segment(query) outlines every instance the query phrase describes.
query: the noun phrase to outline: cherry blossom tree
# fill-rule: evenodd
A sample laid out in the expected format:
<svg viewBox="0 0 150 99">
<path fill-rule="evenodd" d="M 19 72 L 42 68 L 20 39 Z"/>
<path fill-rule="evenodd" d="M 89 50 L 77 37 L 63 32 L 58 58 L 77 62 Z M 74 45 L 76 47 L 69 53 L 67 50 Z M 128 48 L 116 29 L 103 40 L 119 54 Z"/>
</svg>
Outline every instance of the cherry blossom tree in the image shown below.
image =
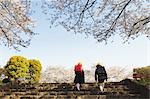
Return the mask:
<svg viewBox="0 0 150 99">
<path fill-rule="evenodd" d="M 29 46 L 30 42 L 31 39 L 34 34 L 35 36 L 35 34 L 32 30 L 32 28 L 34 25 L 32 20 L 31 20 L 29 12 L 30 12 L 30 7 L 31 1 L 29 0 L 0 0 L 0 44 L 3 45 L 4 45 L 10 48 L 15 48 L 13 49 L 19 50 L 19 47 L 25 47 Z"/>
<path fill-rule="evenodd" d="M 150 38 L 150 0 L 43 0 L 43 6 L 42 4 L 43 11 L 49 18 L 50 23 L 51 21 L 51 25 L 62 25 L 65 29 L 69 31 L 73 31 L 76 33 L 84 33 L 88 36 L 92 35 L 94 38 L 100 42 L 106 41 L 106 44 L 109 38 L 114 37 L 114 35 L 118 35 L 121 36 L 124 42 L 131 40 L 129 39 L 134 39 L 138 37 L 139 36 L 143 35 L 149 38 Z"/>
</svg>

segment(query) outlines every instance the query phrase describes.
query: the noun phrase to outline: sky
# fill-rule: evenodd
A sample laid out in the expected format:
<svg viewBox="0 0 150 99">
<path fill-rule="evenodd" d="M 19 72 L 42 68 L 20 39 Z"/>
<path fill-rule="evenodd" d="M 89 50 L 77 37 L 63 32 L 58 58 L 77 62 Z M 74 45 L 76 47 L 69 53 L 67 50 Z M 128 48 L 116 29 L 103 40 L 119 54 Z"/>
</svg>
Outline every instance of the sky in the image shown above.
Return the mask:
<svg viewBox="0 0 150 99">
<path fill-rule="evenodd" d="M 150 65 L 150 40 L 147 38 L 143 36 L 138 37 L 137 39 L 133 40 L 130 41 L 130 44 L 126 43 L 124 44 L 122 39 L 120 37 L 116 36 L 112 38 L 108 43 L 106 46 L 104 43 L 99 43 L 94 39 L 91 37 L 87 38 L 84 34 L 75 34 L 72 32 L 68 32 L 62 27 L 61 26 L 57 27 L 49 28 L 49 23 L 46 19 L 45 21 L 45 16 L 40 13 L 41 12 L 37 12 L 32 15 L 33 16 L 35 21 L 36 21 L 36 26 L 34 29 L 35 33 L 40 33 L 32 38 L 31 45 L 27 48 L 21 48 L 21 49 L 20 53 L 13 49 L 10 49 L 6 47 L 1 45 L 0 48 L 0 66 L 5 66 L 10 57 L 15 56 L 17 55 L 26 57 L 28 59 L 36 59 L 40 60 L 41 63 L 44 71 L 48 66 L 62 66 L 66 68 L 71 68 L 80 61 L 85 69 L 89 69 L 89 68 L 97 63 L 100 63 L 108 67 L 113 66 L 133 67 L 145 66 Z M 111 40 L 115 41 L 111 44 Z"/>
</svg>

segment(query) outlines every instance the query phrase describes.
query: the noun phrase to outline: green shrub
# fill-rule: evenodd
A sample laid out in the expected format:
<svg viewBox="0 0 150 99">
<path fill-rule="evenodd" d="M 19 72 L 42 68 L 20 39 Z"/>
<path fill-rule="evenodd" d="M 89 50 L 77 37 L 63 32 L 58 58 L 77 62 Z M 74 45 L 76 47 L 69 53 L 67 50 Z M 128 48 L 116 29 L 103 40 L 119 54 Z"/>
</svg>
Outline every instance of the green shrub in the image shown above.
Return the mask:
<svg viewBox="0 0 150 99">
<path fill-rule="evenodd" d="M 8 76 L 9 79 L 17 81 L 19 79 L 23 84 L 23 81 L 32 83 L 36 83 L 39 82 L 41 74 L 41 71 L 42 67 L 40 61 L 38 60 L 32 59 L 34 60 L 28 60 L 25 58 L 21 56 L 14 56 L 10 58 L 6 65 L 7 66 L 4 66 L 5 75 Z M 0 74 L 2 70 L 0 68 Z"/>
<path fill-rule="evenodd" d="M 0 68 L 0 76 L 3 70 L 3 68 Z"/>
<path fill-rule="evenodd" d="M 5 70 L 2 68 L 0 68 L 0 76 L 3 74 L 5 74 Z"/>
<path fill-rule="evenodd" d="M 29 71 L 29 63 L 27 59 L 21 56 L 14 56 L 10 58 L 6 65 L 5 67 L 4 65 L 4 68 L 6 72 L 6 76 L 7 76 L 12 80 L 14 80 L 20 78 L 25 78 L 29 75 L 27 75 Z"/>
<path fill-rule="evenodd" d="M 137 82 L 143 85 L 148 86 L 150 85 L 150 66 L 146 66 L 146 67 L 139 68 L 137 69 L 137 73 L 141 75 L 141 79 L 138 81 Z"/>
<path fill-rule="evenodd" d="M 2 80 L 1 76 L 4 74 L 5 76 L 5 72 L 3 68 L 0 68 L 0 86 L 2 84 Z"/>
<path fill-rule="evenodd" d="M 31 83 L 35 83 L 39 82 L 41 74 L 42 67 L 40 61 L 38 60 L 32 59 L 34 60 L 29 60 L 29 76 L 30 74 L 29 78 L 30 76 L 30 81 Z"/>
</svg>

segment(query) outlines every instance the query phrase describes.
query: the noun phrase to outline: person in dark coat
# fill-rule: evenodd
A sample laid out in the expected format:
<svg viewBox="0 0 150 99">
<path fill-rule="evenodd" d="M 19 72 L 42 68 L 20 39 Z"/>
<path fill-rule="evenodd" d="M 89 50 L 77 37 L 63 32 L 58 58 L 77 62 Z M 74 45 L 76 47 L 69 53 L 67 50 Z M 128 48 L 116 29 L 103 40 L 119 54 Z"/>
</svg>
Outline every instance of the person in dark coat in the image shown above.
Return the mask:
<svg viewBox="0 0 150 99">
<path fill-rule="evenodd" d="M 105 69 L 104 66 L 103 66 L 99 64 L 96 65 L 95 76 L 95 81 L 98 82 L 99 87 L 101 92 L 105 91 L 104 90 L 104 85 L 105 85 L 104 81 L 106 80 L 107 82 L 107 74 Z"/>
<path fill-rule="evenodd" d="M 75 75 L 74 84 L 75 82 L 77 90 L 80 90 L 80 84 L 85 83 L 84 74 L 84 72 L 82 68 L 82 64 L 81 63 L 77 63 L 79 64 L 75 65 L 74 69 Z"/>
</svg>

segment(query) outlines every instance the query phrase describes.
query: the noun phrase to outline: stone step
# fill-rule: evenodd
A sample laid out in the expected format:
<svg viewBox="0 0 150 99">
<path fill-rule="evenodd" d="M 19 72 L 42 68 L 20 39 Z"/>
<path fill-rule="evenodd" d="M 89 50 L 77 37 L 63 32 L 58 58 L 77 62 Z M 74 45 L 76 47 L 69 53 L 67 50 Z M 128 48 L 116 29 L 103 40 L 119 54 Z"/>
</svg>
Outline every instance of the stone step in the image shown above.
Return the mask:
<svg viewBox="0 0 150 99">
<path fill-rule="evenodd" d="M 32 92 L 28 91 L 30 92 L 2 92 L 4 93 L 0 95 L 0 97 L 5 96 L 33 96 L 37 97 L 45 95 L 56 95 L 54 96 L 61 95 L 132 95 L 130 94 L 134 95 L 138 95 L 141 93 L 131 93 L 117 92 L 103 92 L 103 93 L 99 91 L 68 91 L 64 92 L 66 91 L 62 91 L 56 92 L 57 91 L 43 92 Z"/>
<path fill-rule="evenodd" d="M 43 83 L 32 85 L 28 84 L 16 85 L 6 85 L 0 86 L 0 99 L 41 99 L 82 99 L 122 99 L 148 99 L 149 95 L 148 97 L 149 90 L 144 87 L 140 86 L 133 82 L 128 80 L 129 81 L 115 82 L 107 82 L 105 85 L 105 92 L 103 93 L 100 92 L 97 84 L 95 83 L 86 83 L 81 85 L 81 91 L 76 91 L 75 88 L 75 84 L 73 83 Z M 102 96 L 106 98 L 99 97 Z M 18 97 L 20 98 L 17 98 Z"/>
<path fill-rule="evenodd" d="M 51 88 L 56 87 L 67 86 L 68 87 L 75 86 L 75 84 L 73 83 L 40 83 L 31 85 L 31 84 L 26 83 L 26 84 L 17 85 L 17 84 L 10 85 L 11 88 L 12 86 L 12 88 L 15 87 L 13 88 L 18 87 L 25 87 L 29 88 L 34 87 L 53 87 Z M 123 86 L 125 85 L 118 82 L 108 82 L 104 84 L 106 85 L 104 86 L 109 87 L 116 86 L 117 87 L 123 85 Z M 97 85 L 96 83 L 85 83 L 81 85 L 85 86 L 89 86 L 93 87 Z M 8 86 L 9 86 L 9 85 L 5 85 Z"/>
<path fill-rule="evenodd" d="M 141 99 L 140 95 L 128 95 L 130 94 L 126 95 L 107 95 L 103 94 L 95 95 L 82 95 L 78 94 L 74 95 L 53 95 L 45 94 L 38 96 L 40 95 L 18 95 L 12 94 L 14 95 L 6 95 L 2 97 L 0 97 L 0 99 Z"/>
<path fill-rule="evenodd" d="M 67 86 L 68 87 L 75 86 L 75 84 L 73 83 L 43 83 L 35 85 L 37 87 L 56 87 Z M 105 83 L 105 86 L 108 87 L 116 86 L 117 87 L 122 85 L 123 87 L 124 85 L 124 84 L 117 82 L 108 82 L 110 83 Z M 85 83 L 80 85 L 86 86 L 90 86 L 93 87 L 97 85 L 96 83 Z M 29 86 L 30 86 L 30 85 L 29 84 Z"/>
<path fill-rule="evenodd" d="M 57 95 L 59 96 L 51 95 L 45 95 L 45 96 L 38 98 L 41 99 L 107 99 L 105 97 L 107 96 L 105 95 L 75 95 L 69 96 L 71 95 L 64 95 L 66 96 L 62 95 Z"/>
<path fill-rule="evenodd" d="M 73 86 L 72 88 L 65 88 L 67 87 L 57 88 L 52 89 L 50 88 L 41 88 L 43 87 L 39 88 L 33 88 L 35 89 L 27 88 L 23 88 L 11 89 L 7 90 L 3 89 L 3 92 L 6 92 L 4 91 L 9 92 L 21 92 L 34 91 L 39 92 L 54 91 L 75 91 L 76 89 L 77 88 Z M 129 90 L 129 89 L 124 87 L 120 87 L 116 88 L 118 87 L 110 88 L 106 88 L 105 86 L 104 90 L 108 92 L 117 92 L 115 91 L 120 92 L 126 92 L 124 91 L 128 92 Z M 86 87 L 88 88 L 81 86 L 80 90 L 81 89 L 83 91 L 90 91 L 99 90 L 99 87 L 92 87 L 90 88 Z"/>
<path fill-rule="evenodd" d="M 59 84 L 61 85 L 53 84 L 47 84 L 47 85 L 45 84 L 40 86 L 36 85 L 35 86 L 29 85 L 24 85 L 26 86 L 21 85 L 17 86 L 18 85 L 13 85 L 8 88 L 4 88 L 1 89 L 1 91 L 5 91 L 5 89 L 6 89 L 7 92 L 8 90 L 8 89 L 14 92 L 19 91 L 24 92 L 30 90 L 46 91 L 55 90 L 60 91 L 65 90 L 69 90 L 67 91 L 72 90 L 74 90 L 75 86 L 76 85 L 72 85 L 72 86 L 68 84 Z M 127 92 L 128 88 L 126 86 L 120 85 L 115 86 L 111 85 L 105 84 L 105 89 L 108 90 L 106 89 L 111 90 L 126 90 Z M 82 84 L 81 87 L 82 90 L 89 90 L 91 89 L 96 88 L 99 86 L 96 84 L 90 84 L 92 85 L 86 84 Z"/>
<path fill-rule="evenodd" d="M 52 95 L 45 95 L 40 97 L 24 96 L 20 97 L 20 99 L 141 99 L 140 96 L 135 96 L 123 95 L 125 96 L 119 95 L 113 95 L 109 96 L 105 95 L 72 95 L 74 96 L 66 95 L 56 95 L 58 96 Z"/>
</svg>

